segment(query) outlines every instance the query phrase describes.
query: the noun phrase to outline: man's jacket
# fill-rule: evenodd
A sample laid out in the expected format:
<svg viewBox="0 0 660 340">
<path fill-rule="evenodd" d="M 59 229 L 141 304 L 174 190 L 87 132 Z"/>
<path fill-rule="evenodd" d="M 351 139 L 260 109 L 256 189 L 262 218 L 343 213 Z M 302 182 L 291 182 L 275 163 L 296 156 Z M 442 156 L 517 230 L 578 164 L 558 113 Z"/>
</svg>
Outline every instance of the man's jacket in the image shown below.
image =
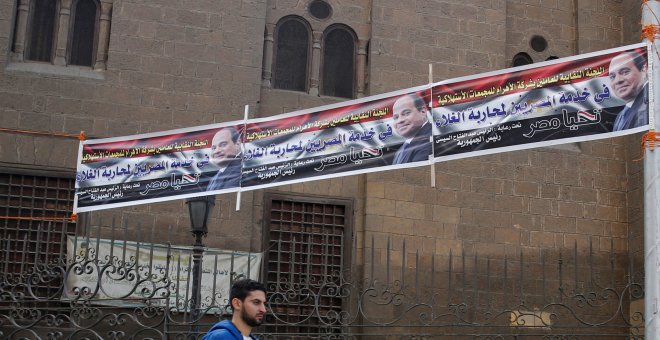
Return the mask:
<svg viewBox="0 0 660 340">
<path fill-rule="evenodd" d="M 242 160 L 240 154 L 238 156 L 230 161 L 228 165 L 223 172 L 219 172 L 214 175 L 206 189 L 208 191 L 224 189 L 240 187 Z"/>
<path fill-rule="evenodd" d="M 243 337 L 239 330 L 237 329 L 231 321 L 227 320 L 223 320 L 215 324 L 209 331 L 201 340 L 243 340 Z M 258 340 L 258 338 L 250 334 L 250 338 L 253 339 Z"/>
<path fill-rule="evenodd" d="M 613 127 L 613 131 L 618 131 L 643 126 L 648 124 L 648 118 L 649 114 L 648 109 L 649 104 L 648 87 L 647 83 L 638 94 L 629 108 L 624 108 L 617 116 Z"/>
<path fill-rule="evenodd" d="M 422 161 L 427 161 L 432 152 L 432 145 L 429 138 L 432 133 L 432 129 L 431 124 L 428 122 L 423 125 L 413 138 L 411 142 L 407 145 L 404 143 L 395 154 L 393 164 L 399 164 Z"/>
</svg>

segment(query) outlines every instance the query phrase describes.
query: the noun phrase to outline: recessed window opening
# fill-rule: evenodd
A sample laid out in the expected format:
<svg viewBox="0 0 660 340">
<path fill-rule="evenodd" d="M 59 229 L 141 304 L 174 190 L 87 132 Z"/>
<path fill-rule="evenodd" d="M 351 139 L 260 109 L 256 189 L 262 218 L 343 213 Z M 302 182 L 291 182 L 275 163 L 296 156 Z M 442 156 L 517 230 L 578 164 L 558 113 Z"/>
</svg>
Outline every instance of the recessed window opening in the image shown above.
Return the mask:
<svg viewBox="0 0 660 340">
<path fill-rule="evenodd" d="M 548 46 L 547 40 L 543 37 L 538 35 L 534 35 L 530 40 L 530 45 L 534 51 L 538 52 L 542 52 L 546 50 Z"/>
<path fill-rule="evenodd" d="M 327 2 L 320 0 L 313 0 L 309 5 L 309 11 L 311 15 L 315 18 L 320 20 L 327 19 L 331 16 L 332 10 L 331 6 Z"/>
</svg>

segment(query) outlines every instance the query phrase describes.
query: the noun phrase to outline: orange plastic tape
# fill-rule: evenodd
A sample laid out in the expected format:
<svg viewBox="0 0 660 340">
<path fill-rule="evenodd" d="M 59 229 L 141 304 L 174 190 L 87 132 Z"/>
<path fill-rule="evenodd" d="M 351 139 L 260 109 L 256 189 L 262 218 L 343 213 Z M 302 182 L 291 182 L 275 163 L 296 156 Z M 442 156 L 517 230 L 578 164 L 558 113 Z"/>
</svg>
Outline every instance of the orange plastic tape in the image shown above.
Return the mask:
<svg viewBox="0 0 660 340">
<path fill-rule="evenodd" d="M 86 135 L 85 135 L 84 131 L 81 131 L 80 134 L 76 135 L 60 133 L 43 132 L 39 131 L 24 130 L 14 129 L 4 128 L 0 128 L 0 131 L 14 132 L 19 133 L 33 134 L 46 135 L 75 138 L 80 140 L 82 141 L 86 139 Z"/>
<path fill-rule="evenodd" d="M 643 135 L 642 138 L 641 144 L 642 150 L 642 154 L 641 158 L 636 160 L 637 161 L 643 159 L 644 157 L 645 152 L 646 148 L 655 148 L 658 143 L 660 143 L 660 133 L 653 130 L 650 130 L 650 131 Z"/>
<path fill-rule="evenodd" d="M 77 221 L 77 216 L 74 214 L 72 214 L 71 217 L 36 217 L 14 216 L 0 216 L 0 219 L 25 220 L 48 221 L 64 221 L 73 222 Z"/>
<path fill-rule="evenodd" d="M 656 35 L 660 35 L 660 26 L 658 25 L 647 25 L 643 27 L 642 26 L 641 37 L 641 38 L 645 38 L 649 40 L 650 42 L 654 42 Z"/>
</svg>

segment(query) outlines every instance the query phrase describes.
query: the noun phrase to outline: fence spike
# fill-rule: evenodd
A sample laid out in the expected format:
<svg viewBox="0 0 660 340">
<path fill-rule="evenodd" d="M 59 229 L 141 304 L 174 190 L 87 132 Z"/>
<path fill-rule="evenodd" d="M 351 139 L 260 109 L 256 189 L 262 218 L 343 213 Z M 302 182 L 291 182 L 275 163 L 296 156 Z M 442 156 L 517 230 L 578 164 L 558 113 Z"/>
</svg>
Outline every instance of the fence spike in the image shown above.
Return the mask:
<svg viewBox="0 0 660 340">
<path fill-rule="evenodd" d="M 374 265 L 375 253 L 375 244 L 374 237 L 372 234 L 371 241 L 371 266 L 370 283 L 370 287 L 372 287 L 375 280 L 374 275 L 374 269 L 375 263 Z"/>
<path fill-rule="evenodd" d="M 407 253 L 406 244 L 406 240 L 404 237 L 403 242 L 402 253 L 401 276 L 401 288 L 405 287 L 405 271 L 407 264 Z"/>
<path fill-rule="evenodd" d="M 462 273 L 462 280 L 461 297 L 461 302 L 465 302 L 466 300 L 465 296 L 466 284 L 467 279 L 466 276 L 465 255 L 465 251 L 463 248 L 461 253 Z"/>
<path fill-rule="evenodd" d="M 489 312 L 491 307 L 491 300 L 492 296 L 491 285 L 490 266 L 491 262 L 490 256 L 487 256 L 487 265 L 486 269 L 487 281 L 487 289 L 486 296 L 487 294 L 486 302 L 487 312 Z"/>
<path fill-rule="evenodd" d="M 614 288 L 614 278 L 615 272 L 614 274 L 615 262 L 615 258 L 613 248 L 613 239 L 611 236 L 610 241 L 610 282 L 611 280 L 610 286 Z M 629 260 L 632 261 L 632 258 Z"/>
<path fill-rule="evenodd" d="M 558 268 L 559 274 L 559 286 L 558 290 L 560 299 L 560 301 L 563 301 L 563 251 L 563 247 L 560 247 L 559 250 Z"/>
<path fill-rule="evenodd" d="M 476 313 L 478 301 L 478 289 L 477 285 L 478 267 L 477 253 L 475 250 L 474 258 L 473 279 L 473 302 L 472 317 L 473 321 L 476 321 Z"/>
<path fill-rule="evenodd" d="M 218 256 L 217 252 L 214 256 L 214 266 L 213 277 L 212 296 L 212 300 L 211 305 L 216 305 L 216 292 L 217 286 L 218 266 Z M 248 257 L 248 267 L 250 262 Z M 249 269 L 248 271 L 248 277 L 249 275 Z"/>
<path fill-rule="evenodd" d="M 578 259 L 577 242 L 578 241 L 574 240 L 574 263 L 575 279 L 574 283 L 575 285 L 574 289 L 576 294 L 578 291 L 578 269 Z"/>
<path fill-rule="evenodd" d="M 453 256 L 452 249 L 450 248 L 448 268 L 449 268 L 448 275 L 448 305 L 451 305 L 452 297 L 452 282 L 453 262 Z"/>
<path fill-rule="evenodd" d="M 589 237 L 589 267 L 590 265 L 589 273 L 590 277 L 589 282 L 589 288 L 592 289 L 594 285 L 594 276 L 595 276 L 593 272 L 594 268 L 593 263 L 593 241 L 591 237 Z"/>
<path fill-rule="evenodd" d="M 523 306 L 525 305 L 524 294 L 524 289 L 523 276 L 524 266 L 523 253 L 521 248 L 520 252 L 520 256 L 519 261 L 520 265 L 519 272 L 520 283 L 519 281 L 520 289 L 520 305 Z"/>
<path fill-rule="evenodd" d="M 416 256 L 415 275 L 415 300 L 418 301 L 419 301 L 419 288 L 420 290 L 419 283 L 419 250 L 416 250 Z"/>
</svg>

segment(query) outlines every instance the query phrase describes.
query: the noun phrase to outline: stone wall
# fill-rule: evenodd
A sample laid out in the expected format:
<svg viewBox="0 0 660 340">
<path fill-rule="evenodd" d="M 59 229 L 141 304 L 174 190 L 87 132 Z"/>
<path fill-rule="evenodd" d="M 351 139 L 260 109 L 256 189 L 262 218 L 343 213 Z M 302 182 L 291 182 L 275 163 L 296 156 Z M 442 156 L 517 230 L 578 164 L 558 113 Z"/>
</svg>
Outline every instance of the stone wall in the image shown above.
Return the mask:
<svg viewBox="0 0 660 340">
<path fill-rule="evenodd" d="M 146 3 L 139 1 L 115 1 L 113 5 L 107 69 L 88 77 L 76 75 L 76 67 L 62 67 L 48 74 L 39 71 L 39 63 L 23 63 L 23 71 L 11 71 L 13 64 L 7 59 L 0 71 L 0 127 L 6 128 L 78 135 L 83 129 L 88 138 L 102 138 L 165 130 L 242 119 L 244 105 L 258 103 L 262 60 L 263 29 L 266 11 L 265 1 L 194 1 L 184 5 L 175 1 L 158 1 Z M 0 136 L 0 166 L 67 171 L 74 177 L 78 143 L 77 139 L 2 132 Z M 99 218 L 109 225 L 112 217 L 131 220 L 148 229 L 157 228 L 157 242 L 166 242 L 168 225 L 173 227 L 173 243 L 190 244 L 187 210 L 182 201 L 164 203 L 109 210 L 93 214 L 92 222 Z M 232 236 L 221 243 L 211 242 L 212 246 L 229 246 L 238 240 L 239 248 L 249 250 L 252 237 L 241 230 L 250 228 L 251 216 L 245 208 L 238 214 L 232 211 L 234 196 L 227 195 L 219 200 L 213 221 L 223 233 Z M 5 56 L 10 45 L 15 1 L 6 0 L 0 3 L 0 44 Z M 251 194 L 243 195 L 245 207 L 251 206 Z"/>
<path fill-rule="evenodd" d="M 242 119 L 243 105 L 251 105 L 251 117 L 268 116 L 344 100 L 300 92 L 275 90 L 263 82 L 264 68 L 270 59 L 263 56 L 265 42 L 280 17 L 290 14 L 308 16 L 303 1 L 243 0 L 176 2 L 163 0 L 158 2 L 114 1 L 107 67 L 94 78 L 71 75 L 71 68 L 46 75 L 35 70 L 13 71 L 9 59 L 0 70 L 0 128 L 77 134 L 83 129 L 91 139 L 157 131 Z M 430 167 L 355 176 L 286 186 L 269 190 L 348 198 L 355 200 L 355 230 L 361 248 L 374 236 L 377 249 L 384 249 L 387 238 L 406 240 L 410 253 L 447 254 L 451 251 L 501 256 L 515 254 L 538 257 L 544 249 L 572 248 L 575 244 L 585 251 L 591 242 L 598 251 L 613 245 L 617 252 L 627 252 L 630 215 L 639 213 L 631 207 L 631 190 L 639 190 L 639 167 L 633 163 L 624 138 L 579 144 L 566 148 L 548 148 L 486 156 L 435 164 L 437 188 L 431 188 Z M 367 1 L 347 2 L 331 0 L 334 12 L 331 22 L 309 20 L 316 35 L 335 22 L 349 25 L 357 35 L 360 50 L 368 59 L 362 78 L 365 96 L 427 83 L 429 63 L 433 64 L 433 81 L 507 68 L 514 54 L 525 51 L 537 61 L 618 46 L 634 40 L 634 7 L 615 0 L 571 1 L 567 0 Z M 241 194 L 241 211 L 235 211 L 236 194 L 219 195 L 206 244 L 214 247 L 262 251 L 263 190 Z M 74 172 L 78 143 L 76 139 L 0 132 L 0 166 Z M 172 224 L 174 243 L 189 244 L 187 209 L 181 200 L 99 212 L 96 217 L 128 219 L 162 231 Z M 15 1 L 5 0 L 0 3 L 0 45 L 7 56 L 11 39 Z M 529 38 L 542 34 L 548 41 L 548 50 L 539 53 L 530 49 Z M 157 241 L 166 241 L 166 233 L 157 233 Z M 632 174 L 636 185 L 629 187 Z"/>
</svg>

